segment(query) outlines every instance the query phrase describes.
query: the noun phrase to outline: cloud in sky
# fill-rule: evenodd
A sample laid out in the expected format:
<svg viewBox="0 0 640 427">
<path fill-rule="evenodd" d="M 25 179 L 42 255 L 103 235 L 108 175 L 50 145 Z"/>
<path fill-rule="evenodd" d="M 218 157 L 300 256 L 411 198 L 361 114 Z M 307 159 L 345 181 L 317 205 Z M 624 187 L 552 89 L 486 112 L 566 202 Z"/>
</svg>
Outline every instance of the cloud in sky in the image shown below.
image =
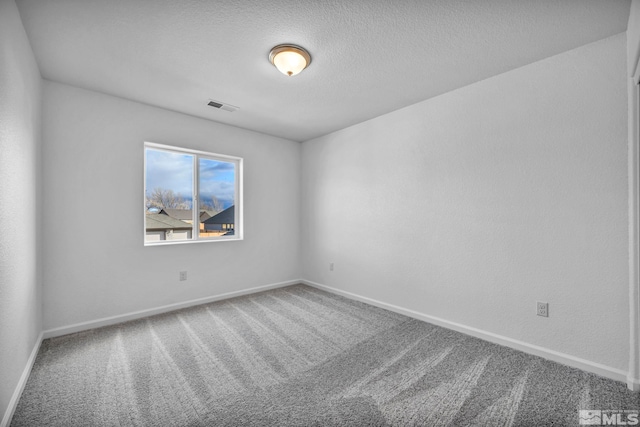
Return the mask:
<svg viewBox="0 0 640 427">
<path fill-rule="evenodd" d="M 193 155 L 165 151 L 147 148 L 146 153 L 146 191 L 150 192 L 157 188 L 169 189 L 188 200 L 192 200 L 193 176 Z M 213 195 L 223 202 L 225 208 L 234 204 L 235 184 L 235 163 L 223 162 L 205 158 L 199 158 L 199 165 L 200 180 L 199 185 L 201 199 L 206 203 Z"/>
<path fill-rule="evenodd" d="M 191 199 L 193 184 L 193 155 L 176 153 L 150 149 L 146 149 L 146 191 L 150 192 L 157 188 L 171 190 L 185 198 Z"/>
<path fill-rule="evenodd" d="M 213 196 L 224 202 L 225 208 L 233 204 L 235 189 L 235 164 L 228 162 L 222 162 L 214 160 L 201 158 L 199 161 L 200 184 L 199 182 L 200 198 L 205 201 Z"/>
</svg>

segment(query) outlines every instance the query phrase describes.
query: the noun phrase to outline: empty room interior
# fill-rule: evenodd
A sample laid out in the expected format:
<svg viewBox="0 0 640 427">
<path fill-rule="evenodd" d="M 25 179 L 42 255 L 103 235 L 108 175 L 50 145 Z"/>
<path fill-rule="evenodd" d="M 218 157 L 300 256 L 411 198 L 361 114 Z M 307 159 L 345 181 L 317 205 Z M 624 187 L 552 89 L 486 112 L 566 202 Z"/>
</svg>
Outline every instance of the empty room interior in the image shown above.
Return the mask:
<svg viewBox="0 0 640 427">
<path fill-rule="evenodd" d="M 453 426 L 636 425 L 640 419 L 640 287 L 638 279 L 638 227 L 640 0 L 312 1 L 0 0 L 0 426 L 342 426 Z"/>
</svg>

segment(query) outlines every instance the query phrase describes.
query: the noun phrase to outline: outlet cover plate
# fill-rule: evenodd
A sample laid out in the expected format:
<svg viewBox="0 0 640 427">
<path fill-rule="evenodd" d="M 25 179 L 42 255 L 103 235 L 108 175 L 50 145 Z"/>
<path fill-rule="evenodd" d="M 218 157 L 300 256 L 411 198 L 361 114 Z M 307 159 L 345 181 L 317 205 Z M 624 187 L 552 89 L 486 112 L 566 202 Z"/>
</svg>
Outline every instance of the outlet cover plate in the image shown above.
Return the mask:
<svg viewBox="0 0 640 427">
<path fill-rule="evenodd" d="M 546 302 L 537 302 L 537 314 L 538 316 L 547 317 L 549 316 L 548 303 Z"/>
</svg>

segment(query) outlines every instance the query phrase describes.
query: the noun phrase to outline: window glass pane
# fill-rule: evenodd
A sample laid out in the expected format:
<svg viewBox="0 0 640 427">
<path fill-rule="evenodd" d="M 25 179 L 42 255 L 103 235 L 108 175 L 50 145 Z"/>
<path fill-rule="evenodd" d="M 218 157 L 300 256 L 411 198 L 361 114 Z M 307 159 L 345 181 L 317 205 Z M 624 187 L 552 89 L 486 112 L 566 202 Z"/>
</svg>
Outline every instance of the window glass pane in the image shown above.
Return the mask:
<svg viewBox="0 0 640 427">
<path fill-rule="evenodd" d="M 145 244 L 168 243 L 172 241 L 196 241 L 200 239 L 213 241 L 242 239 L 241 210 L 240 204 L 242 159 L 145 142 Z"/>
<path fill-rule="evenodd" d="M 199 192 L 198 198 L 199 202 L 200 226 L 199 231 L 201 237 L 234 236 L 235 208 L 236 173 L 236 166 L 235 162 L 229 162 L 199 157 L 199 180 L 198 184 Z"/>
<path fill-rule="evenodd" d="M 165 240 L 188 240 L 193 239 L 193 215 L 192 211 L 193 197 L 193 155 L 146 148 L 145 153 L 146 157 L 145 220 L 146 242 Z"/>
</svg>

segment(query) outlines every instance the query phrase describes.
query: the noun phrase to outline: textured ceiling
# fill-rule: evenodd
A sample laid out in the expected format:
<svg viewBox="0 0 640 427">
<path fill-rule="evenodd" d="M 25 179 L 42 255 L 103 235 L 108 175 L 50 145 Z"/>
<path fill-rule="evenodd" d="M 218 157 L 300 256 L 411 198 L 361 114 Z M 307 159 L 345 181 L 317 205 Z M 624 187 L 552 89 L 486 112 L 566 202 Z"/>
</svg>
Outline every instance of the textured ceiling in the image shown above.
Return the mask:
<svg viewBox="0 0 640 427">
<path fill-rule="evenodd" d="M 553 55 L 627 30 L 630 0 L 404 0 L 400 1 L 378 0 L 226 0 L 16 0 L 44 78 L 298 141 L 305 141 Z M 283 42 L 303 45 L 312 55 L 312 65 L 298 76 L 286 77 L 267 62 L 270 48 Z M 220 111 L 206 105 L 210 98 L 240 107 L 238 112 Z"/>
</svg>

